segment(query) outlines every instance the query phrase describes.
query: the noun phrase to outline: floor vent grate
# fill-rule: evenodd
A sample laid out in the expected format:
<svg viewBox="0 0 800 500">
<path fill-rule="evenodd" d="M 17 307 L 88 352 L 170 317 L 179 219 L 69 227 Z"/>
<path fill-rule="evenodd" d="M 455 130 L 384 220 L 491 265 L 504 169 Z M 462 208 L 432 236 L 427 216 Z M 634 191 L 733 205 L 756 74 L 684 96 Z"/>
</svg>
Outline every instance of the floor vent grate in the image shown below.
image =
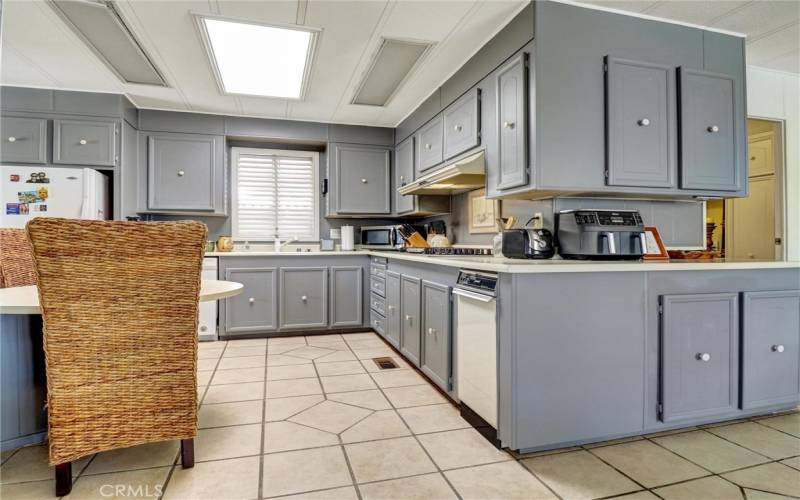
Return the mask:
<svg viewBox="0 0 800 500">
<path fill-rule="evenodd" d="M 389 357 L 381 357 L 377 358 L 373 358 L 373 360 L 378 367 L 382 370 L 399 368 L 399 366 L 395 363 L 393 359 Z"/>
</svg>

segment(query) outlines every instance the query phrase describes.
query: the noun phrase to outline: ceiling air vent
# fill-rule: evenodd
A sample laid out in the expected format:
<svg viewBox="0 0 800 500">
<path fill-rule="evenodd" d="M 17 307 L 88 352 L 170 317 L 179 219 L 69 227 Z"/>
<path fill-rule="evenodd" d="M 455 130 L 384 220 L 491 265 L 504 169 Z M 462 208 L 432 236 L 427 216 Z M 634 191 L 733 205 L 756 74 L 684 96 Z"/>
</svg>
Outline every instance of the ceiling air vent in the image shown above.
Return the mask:
<svg viewBox="0 0 800 500">
<path fill-rule="evenodd" d="M 382 39 L 381 46 L 374 57 L 353 98 L 352 104 L 376 106 L 385 106 L 429 50 L 433 44 L 427 42 L 411 41 L 395 39 Z"/>
<path fill-rule="evenodd" d="M 127 83 L 166 86 L 165 81 L 110 1 L 68 0 L 50 0 L 49 3 L 55 11 L 65 22 L 87 45 L 122 81 Z"/>
</svg>

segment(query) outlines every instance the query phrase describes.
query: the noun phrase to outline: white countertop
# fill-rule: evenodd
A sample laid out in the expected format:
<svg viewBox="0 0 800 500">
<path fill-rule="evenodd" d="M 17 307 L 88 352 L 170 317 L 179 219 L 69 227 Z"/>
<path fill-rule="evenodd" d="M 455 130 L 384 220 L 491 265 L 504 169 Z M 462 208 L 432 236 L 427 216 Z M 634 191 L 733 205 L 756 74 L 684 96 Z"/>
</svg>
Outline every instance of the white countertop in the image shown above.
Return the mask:
<svg viewBox="0 0 800 500">
<path fill-rule="evenodd" d="M 476 256 L 446 256 L 417 254 L 391 251 L 357 250 L 353 251 L 270 252 L 250 251 L 216 252 L 208 253 L 205 256 L 232 257 L 262 256 L 283 257 L 369 255 L 422 263 L 503 273 L 517 273 L 522 274 L 568 272 L 597 272 L 721 270 L 772 269 L 792 268 L 800 270 L 800 261 L 762 261 L 746 260 L 742 261 L 704 260 L 674 260 L 666 262 L 567 260 L 557 258 L 541 260 L 512 259 L 500 257 Z"/>
</svg>

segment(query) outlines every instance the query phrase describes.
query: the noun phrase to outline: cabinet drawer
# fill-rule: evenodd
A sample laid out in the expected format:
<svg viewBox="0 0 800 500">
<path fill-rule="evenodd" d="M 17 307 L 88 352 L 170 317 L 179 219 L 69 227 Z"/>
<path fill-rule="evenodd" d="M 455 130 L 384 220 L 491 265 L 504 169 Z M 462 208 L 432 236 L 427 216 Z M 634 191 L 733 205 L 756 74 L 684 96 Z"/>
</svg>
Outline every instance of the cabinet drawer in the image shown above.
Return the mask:
<svg viewBox="0 0 800 500">
<path fill-rule="evenodd" d="M 30 163 L 43 164 L 47 162 L 47 120 L 43 119 L 12 117 L 1 117 L 0 122 L 0 138 L 2 146 L 0 150 L 0 162 L 7 163 Z"/>
<path fill-rule="evenodd" d="M 371 310 L 370 321 L 370 326 L 378 333 L 382 336 L 385 336 L 385 318 L 380 314 L 374 310 Z"/>
<path fill-rule="evenodd" d="M 116 122 L 60 120 L 53 120 L 53 163 L 63 164 L 113 166 L 116 164 Z"/>
<path fill-rule="evenodd" d="M 304 267 L 300 268 L 284 267 L 280 269 L 280 328 L 316 328 L 328 326 L 328 269 L 324 267 Z"/>
<path fill-rule="evenodd" d="M 385 257 L 371 256 L 370 259 L 371 264 L 376 265 L 380 265 L 387 266 L 388 264 L 388 259 Z"/>
<path fill-rule="evenodd" d="M 370 300 L 370 306 L 374 311 L 378 312 L 382 315 L 386 316 L 385 307 L 385 299 L 375 293 L 371 293 Z"/>
<path fill-rule="evenodd" d="M 430 123 L 426 125 L 416 134 L 417 156 L 418 160 L 416 165 L 420 172 L 424 172 L 443 162 L 444 157 L 443 150 L 443 116 L 438 114 Z"/>
<path fill-rule="evenodd" d="M 742 356 L 742 409 L 748 409 L 797 402 L 800 398 L 800 312 L 800 291 L 796 290 L 782 291 L 748 292 L 743 293 Z"/>
<path fill-rule="evenodd" d="M 371 276 L 377 276 L 375 277 L 385 278 L 386 276 L 386 267 L 385 265 L 375 264 L 371 264 Z"/>
<path fill-rule="evenodd" d="M 232 333 L 262 331 L 273 331 L 277 329 L 278 320 L 277 307 L 277 268 L 270 267 L 268 268 L 230 268 L 225 270 L 225 279 L 231 281 L 242 283 L 244 287 L 243 292 L 236 296 L 225 299 L 225 333 Z"/>
<path fill-rule="evenodd" d="M 443 114 L 444 144 L 444 158 L 451 158 L 480 144 L 480 133 L 479 129 L 480 119 L 480 89 L 474 89 L 449 106 Z"/>
<path fill-rule="evenodd" d="M 380 277 L 374 276 L 370 276 L 370 291 L 377 294 L 382 297 L 385 297 L 385 279 Z"/>
</svg>

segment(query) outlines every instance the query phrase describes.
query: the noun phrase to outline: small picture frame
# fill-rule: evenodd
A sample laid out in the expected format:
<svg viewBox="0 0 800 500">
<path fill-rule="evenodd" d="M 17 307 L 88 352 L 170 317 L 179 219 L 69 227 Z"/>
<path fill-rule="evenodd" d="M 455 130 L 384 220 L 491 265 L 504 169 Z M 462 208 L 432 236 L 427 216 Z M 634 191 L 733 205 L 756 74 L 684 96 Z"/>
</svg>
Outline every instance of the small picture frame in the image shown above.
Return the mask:
<svg viewBox="0 0 800 500">
<path fill-rule="evenodd" d="M 644 229 L 646 246 L 645 253 L 643 256 L 643 260 L 650 261 L 669 261 L 669 255 L 657 228 L 653 226 L 646 226 Z"/>
<path fill-rule="evenodd" d="M 321 239 L 320 242 L 320 250 L 323 251 L 334 251 L 335 247 L 333 239 Z"/>
<path fill-rule="evenodd" d="M 500 207 L 500 201 L 485 199 L 485 188 L 468 192 L 468 219 L 469 223 L 468 228 L 470 234 L 495 233 L 498 231 L 495 218 L 500 217 L 501 212 Z"/>
</svg>

